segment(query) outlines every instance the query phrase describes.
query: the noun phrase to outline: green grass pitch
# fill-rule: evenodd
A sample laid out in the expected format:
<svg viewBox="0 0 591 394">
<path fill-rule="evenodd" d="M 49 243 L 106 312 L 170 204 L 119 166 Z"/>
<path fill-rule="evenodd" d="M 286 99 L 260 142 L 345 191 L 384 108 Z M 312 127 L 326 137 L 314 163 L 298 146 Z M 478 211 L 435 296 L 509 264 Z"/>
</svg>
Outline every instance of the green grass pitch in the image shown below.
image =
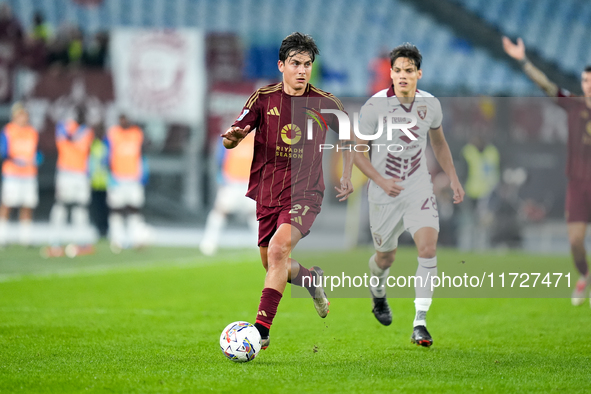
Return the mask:
<svg viewBox="0 0 591 394">
<path fill-rule="evenodd" d="M 591 310 L 588 303 L 575 309 L 567 298 L 435 299 L 429 314 L 429 328 L 436 342 L 429 350 L 409 344 L 414 307 L 411 299 L 391 299 L 394 321 L 390 327 L 382 327 L 372 315 L 370 299 L 332 298 L 330 315 L 325 319 L 318 318 L 310 299 L 292 298 L 288 289 L 281 303 L 271 334 L 271 346 L 250 363 L 237 364 L 225 359 L 218 345 L 221 328 L 234 320 L 254 321 L 264 276 L 256 251 L 223 251 L 214 258 L 203 257 L 195 249 L 157 248 L 112 255 L 103 244 L 96 255 L 42 260 L 36 250 L 11 247 L 0 252 L 0 392 L 261 392 L 265 393 L 340 392 L 372 393 L 377 392 L 533 392 L 589 392 L 591 379 Z M 472 258 L 495 260 L 512 259 L 572 270 L 568 256 L 546 257 L 511 254 L 505 256 L 468 255 L 452 250 L 441 250 L 438 255 L 440 266 Z M 372 251 L 363 249 L 331 253 L 331 258 L 356 261 L 363 267 Z M 396 264 L 416 266 L 415 251 L 401 248 Z M 322 254 L 310 254 L 309 261 L 301 261 L 305 266 L 322 262 Z"/>
</svg>

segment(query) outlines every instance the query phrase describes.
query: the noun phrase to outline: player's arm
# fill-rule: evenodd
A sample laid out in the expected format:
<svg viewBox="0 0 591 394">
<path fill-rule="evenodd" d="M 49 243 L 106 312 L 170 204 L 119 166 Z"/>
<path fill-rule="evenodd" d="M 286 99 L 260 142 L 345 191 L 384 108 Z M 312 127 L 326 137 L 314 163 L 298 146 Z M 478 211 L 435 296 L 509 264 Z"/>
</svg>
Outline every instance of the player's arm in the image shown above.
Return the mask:
<svg viewBox="0 0 591 394">
<path fill-rule="evenodd" d="M 525 53 L 525 46 L 522 39 L 518 37 L 516 45 L 507 37 L 503 37 L 503 48 L 508 55 L 519 62 L 527 76 L 543 90 L 549 97 L 556 97 L 560 88 L 546 76 L 543 72 L 533 65 L 533 64 L 527 57 Z"/>
<path fill-rule="evenodd" d="M 340 180 L 340 187 L 335 186 L 335 190 L 338 190 L 337 198 L 341 201 L 347 200 L 348 197 L 354 190 L 351 179 L 352 173 L 352 169 L 354 161 L 354 156 L 355 152 L 353 150 L 354 141 L 350 140 L 345 140 L 340 142 L 343 158 L 343 171 L 342 176 Z"/>
<path fill-rule="evenodd" d="M 230 128 L 220 135 L 223 139 L 223 146 L 227 149 L 233 149 L 253 130 L 257 129 L 261 120 L 259 113 L 259 106 L 258 102 L 259 90 L 257 90 L 248 99 L 241 113 Z"/>
<path fill-rule="evenodd" d="M 375 169 L 370 160 L 363 152 L 354 152 L 354 163 L 359 169 L 365 175 L 386 192 L 386 194 L 392 197 L 397 197 L 404 188 L 397 183 L 402 180 L 398 178 L 386 178 Z M 370 135 L 374 134 L 377 127 L 377 122 L 379 118 L 375 116 L 372 110 L 373 106 L 367 104 L 362 107 L 359 118 L 359 128 L 362 135 Z M 355 135 L 356 144 L 371 146 L 369 141 L 364 140 Z"/>
<path fill-rule="evenodd" d="M 430 142 L 435 156 L 438 162 L 450 180 L 450 186 L 453 192 L 453 199 L 455 204 L 462 202 L 465 193 L 461 184 L 458 178 L 451 153 L 443 132 L 442 125 L 437 128 L 431 128 L 429 131 Z"/>
<path fill-rule="evenodd" d="M 394 197 L 398 196 L 404 188 L 397 183 L 402 180 L 398 178 L 386 178 L 379 173 L 371 163 L 370 159 L 362 152 L 354 152 L 354 163 L 359 169 L 359 170 L 375 183 L 386 192 L 389 196 Z M 357 138 L 356 136 L 356 143 L 369 146 L 371 142 Z"/>
</svg>

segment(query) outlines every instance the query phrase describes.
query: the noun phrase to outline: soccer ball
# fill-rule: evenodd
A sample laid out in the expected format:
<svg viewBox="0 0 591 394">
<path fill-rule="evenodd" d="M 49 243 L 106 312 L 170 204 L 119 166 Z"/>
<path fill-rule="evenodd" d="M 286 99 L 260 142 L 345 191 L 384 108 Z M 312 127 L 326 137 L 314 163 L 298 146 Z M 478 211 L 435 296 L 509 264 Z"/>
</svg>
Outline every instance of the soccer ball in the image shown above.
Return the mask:
<svg viewBox="0 0 591 394">
<path fill-rule="evenodd" d="M 220 336 L 220 346 L 222 351 L 227 358 L 236 362 L 248 362 L 255 358 L 261 349 L 261 337 L 255 326 L 247 322 L 241 321 L 231 323 L 225 327 Z"/>
</svg>

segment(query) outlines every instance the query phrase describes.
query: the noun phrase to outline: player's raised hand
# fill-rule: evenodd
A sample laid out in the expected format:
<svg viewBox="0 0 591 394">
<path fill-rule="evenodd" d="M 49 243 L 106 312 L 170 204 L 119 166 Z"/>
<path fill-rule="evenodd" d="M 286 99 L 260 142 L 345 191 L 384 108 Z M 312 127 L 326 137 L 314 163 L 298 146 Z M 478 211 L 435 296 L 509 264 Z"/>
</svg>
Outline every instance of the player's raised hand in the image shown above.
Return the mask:
<svg viewBox="0 0 591 394">
<path fill-rule="evenodd" d="M 404 188 L 397 183 L 402 181 L 401 180 L 400 178 L 382 178 L 381 182 L 378 185 L 391 197 L 395 197 L 399 195 Z"/>
<path fill-rule="evenodd" d="M 525 46 L 522 39 L 518 38 L 515 45 L 508 37 L 504 36 L 502 40 L 504 51 L 511 57 L 518 61 L 525 59 Z"/>
<path fill-rule="evenodd" d="M 354 190 L 351 180 L 348 178 L 342 177 L 340 180 L 340 187 L 335 186 L 335 190 L 339 192 L 336 196 L 336 198 L 339 198 L 339 201 L 344 201 L 348 199 L 348 197 Z"/>
<path fill-rule="evenodd" d="M 454 204 L 458 204 L 462 202 L 464 198 L 465 192 L 462 186 L 459 181 L 453 181 L 449 184 L 453 192 L 453 200 Z"/>
</svg>

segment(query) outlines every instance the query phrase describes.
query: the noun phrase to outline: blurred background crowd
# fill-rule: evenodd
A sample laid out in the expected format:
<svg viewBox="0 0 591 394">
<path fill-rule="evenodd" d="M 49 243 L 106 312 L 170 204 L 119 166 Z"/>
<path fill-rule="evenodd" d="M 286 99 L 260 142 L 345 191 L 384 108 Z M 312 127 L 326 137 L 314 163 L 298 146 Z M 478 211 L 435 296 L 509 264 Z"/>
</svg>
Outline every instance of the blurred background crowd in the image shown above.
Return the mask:
<svg viewBox="0 0 591 394">
<path fill-rule="evenodd" d="M 320 49 L 311 83 L 340 97 L 354 112 L 368 96 L 390 85 L 388 50 L 406 41 L 417 45 L 423 55 L 423 76 L 418 87 L 440 97 L 444 113 L 444 129 L 469 199 L 463 206 L 453 206 L 446 178 L 435 166 L 431 171 L 441 213 L 441 243 L 466 249 L 517 247 L 543 252 L 568 250 L 564 222 L 566 116 L 522 72 L 520 67 L 502 51 L 501 36 L 522 37 L 527 45 L 529 58 L 560 86 L 580 94 L 580 73 L 591 60 L 591 2 L 583 0 L 329 0 L 325 1 L 219 0 L 13 0 L 0 2 L 0 119 L 4 125 L 10 120 L 12 104 L 19 101 L 28 109 L 31 124 L 39 133 L 39 149 L 45 159 L 39 166 L 39 205 L 34 213 L 34 244 L 49 242 L 44 234 L 54 200 L 57 151 L 55 140 L 55 125 L 74 116 L 75 108 L 84 108 L 86 121 L 100 140 L 123 112 L 145 133 L 144 152 L 150 167 L 144 210 L 146 221 L 153 226 L 155 243 L 198 245 L 203 236 L 207 215 L 214 204 L 222 167 L 217 136 L 231 124 L 254 88 L 280 80 L 276 64 L 279 44 L 288 33 L 299 30 L 315 37 Z M 363 195 L 349 204 L 360 204 L 358 208 L 347 210 L 327 197 L 317 226 L 332 229 L 329 223 L 358 228 L 347 236 L 347 245 L 370 242 L 367 225 L 346 215 L 364 210 Z M 217 241 L 228 247 L 255 244 L 247 219 L 232 214 L 224 236 Z M 337 166 L 335 157 L 326 156 L 327 178 L 336 183 L 330 168 Z M 345 239 L 341 232 L 334 234 L 336 247 Z M 362 179 L 356 187 L 363 194 Z"/>
</svg>

